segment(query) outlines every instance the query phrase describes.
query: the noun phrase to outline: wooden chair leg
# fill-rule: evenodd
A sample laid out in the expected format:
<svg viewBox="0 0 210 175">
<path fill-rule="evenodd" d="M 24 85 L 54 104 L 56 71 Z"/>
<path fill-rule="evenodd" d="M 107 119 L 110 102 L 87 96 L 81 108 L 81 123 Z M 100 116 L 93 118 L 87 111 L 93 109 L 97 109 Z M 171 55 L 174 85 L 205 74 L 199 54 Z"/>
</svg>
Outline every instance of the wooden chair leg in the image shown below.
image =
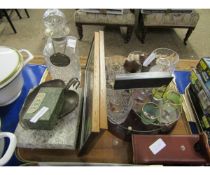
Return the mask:
<svg viewBox="0 0 210 175">
<path fill-rule="evenodd" d="M 83 31 L 82 24 L 76 23 L 76 25 L 79 37 L 79 40 L 82 40 L 83 36 Z"/>
<path fill-rule="evenodd" d="M 146 32 L 146 28 L 143 26 L 141 30 L 142 30 L 141 33 L 142 33 L 141 36 L 141 43 L 144 44 L 145 42 Z"/>
<path fill-rule="evenodd" d="M 187 32 L 184 39 L 184 45 L 187 45 L 187 41 L 194 29 L 193 27 L 190 27 Z"/>
<path fill-rule="evenodd" d="M 141 31 L 142 27 L 139 22 L 138 22 L 137 26 L 135 30 L 136 37 L 139 38 L 137 39 L 141 41 Z"/>
<path fill-rule="evenodd" d="M 124 41 L 124 43 L 128 43 L 130 41 L 133 31 L 133 26 L 129 26 L 127 27 L 127 31 Z"/>
<path fill-rule="evenodd" d="M 22 19 L 22 17 L 17 9 L 15 9 L 16 14 L 18 15 L 19 19 Z"/>
<path fill-rule="evenodd" d="M 141 10 L 139 13 L 138 24 L 138 28 L 141 34 L 139 34 L 139 38 L 142 44 L 144 44 L 146 35 L 146 28 L 144 24 L 144 18 L 142 12 L 141 14 Z"/>
<path fill-rule="evenodd" d="M 29 14 L 27 10 L 28 9 L 24 9 L 25 12 L 28 18 L 30 18 Z"/>
<path fill-rule="evenodd" d="M 10 24 L 10 25 L 12 28 L 15 34 L 16 33 L 17 33 L 15 28 L 9 16 L 10 15 L 8 15 L 6 10 L 3 10 L 5 16 Z"/>
</svg>

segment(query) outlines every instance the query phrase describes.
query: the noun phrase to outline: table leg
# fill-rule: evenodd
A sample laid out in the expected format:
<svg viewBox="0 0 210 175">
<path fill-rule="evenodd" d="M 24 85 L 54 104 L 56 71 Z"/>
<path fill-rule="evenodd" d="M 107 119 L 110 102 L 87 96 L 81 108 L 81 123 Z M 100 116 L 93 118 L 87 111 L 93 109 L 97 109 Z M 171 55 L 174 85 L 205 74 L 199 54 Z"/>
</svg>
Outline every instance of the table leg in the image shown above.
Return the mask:
<svg viewBox="0 0 210 175">
<path fill-rule="evenodd" d="M 145 42 L 146 33 L 146 29 L 143 25 L 142 29 L 141 34 L 142 32 L 141 37 L 141 43 L 144 44 Z"/>
<path fill-rule="evenodd" d="M 24 9 L 25 12 L 28 18 L 30 18 L 29 14 L 27 10 L 28 9 Z"/>
<path fill-rule="evenodd" d="M 146 27 L 144 25 L 144 18 L 142 13 L 140 11 L 139 13 L 138 22 L 136 30 L 136 35 L 143 45 L 145 40 L 146 34 Z"/>
<path fill-rule="evenodd" d="M 15 10 L 16 14 L 18 15 L 19 19 L 23 19 L 22 18 L 18 10 L 16 8 Z"/>
<path fill-rule="evenodd" d="M 78 23 L 76 23 L 76 25 L 79 37 L 79 40 L 82 40 L 83 36 L 83 31 L 82 24 Z"/>
<path fill-rule="evenodd" d="M 133 30 L 133 26 L 128 26 L 127 29 L 127 31 L 125 39 L 124 38 L 124 43 L 128 43 L 130 41 L 132 34 Z"/>
<path fill-rule="evenodd" d="M 6 10 L 3 10 L 4 14 L 11 26 L 15 34 L 16 33 L 17 33 L 15 28 L 9 16 L 10 15 L 8 15 Z"/>
<path fill-rule="evenodd" d="M 193 27 L 190 27 L 188 30 L 184 39 L 184 44 L 187 45 L 187 43 L 186 43 L 191 34 L 194 29 Z"/>
</svg>

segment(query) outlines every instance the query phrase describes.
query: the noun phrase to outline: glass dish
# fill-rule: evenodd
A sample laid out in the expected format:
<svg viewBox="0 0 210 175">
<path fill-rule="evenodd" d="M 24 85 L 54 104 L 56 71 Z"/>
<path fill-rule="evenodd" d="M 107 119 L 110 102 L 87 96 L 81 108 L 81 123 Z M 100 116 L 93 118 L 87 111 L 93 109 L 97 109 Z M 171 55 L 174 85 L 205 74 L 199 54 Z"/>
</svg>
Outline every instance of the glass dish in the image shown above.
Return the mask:
<svg viewBox="0 0 210 175">
<path fill-rule="evenodd" d="M 120 124 L 124 122 L 128 115 L 132 107 L 133 103 L 131 96 L 131 95 L 130 91 L 123 90 L 119 90 L 107 89 L 107 103 L 108 113 L 108 117 L 110 121 L 116 124 Z"/>
<path fill-rule="evenodd" d="M 179 60 L 179 56 L 176 52 L 171 49 L 165 48 L 157 48 L 159 49 L 155 49 L 152 53 L 156 54 L 155 55 L 156 61 L 156 65 L 150 68 L 150 71 L 154 72 L 155 71 L 165 71 L 173 73 L 175 69 L 175 67 Z"/>
<path fill-rule="evenodd" d="M 148 102 L 147 104 L 146 102 L 142 108 L 142 112 L 140 113 L 140 117 L 143 123 L 146 124 L 151 124 L 156 123 L 154 124 L 158 123 L 158 119 L 160 115 L 160 109 L 158 105 L 152 102 Z"/>
<path fill-rule="evenodd" d="M 171 104 L 177 108 L 182 109 L 182 105 L 183 99 L 181 95 L 177 92 L 172 90 L 168 90 L 170 91 L 166 91 L 166 93 L 164 93 L 163 98 L 163 100 Z"/>
<path fill-rule="evenodd" d="M 171 104 L 172 103 L 165 102 L 164 103 L 159 105 L 160 111 L 159 122 L 160 126 L 163 125 L 167 126 L 168 125 L 175 124 L 181 114 L 180 108 L 175 108 L 177 107 Z"/>
<path fill-rule="evenodd" d="M 123 68 L 123 67 L 122 63 L 119 62 L 110 58 L 107 58 L 106 61 L 106 82 L 107 88 L 113 88 L 116 74 L 124 73 Z"/>
</svg>

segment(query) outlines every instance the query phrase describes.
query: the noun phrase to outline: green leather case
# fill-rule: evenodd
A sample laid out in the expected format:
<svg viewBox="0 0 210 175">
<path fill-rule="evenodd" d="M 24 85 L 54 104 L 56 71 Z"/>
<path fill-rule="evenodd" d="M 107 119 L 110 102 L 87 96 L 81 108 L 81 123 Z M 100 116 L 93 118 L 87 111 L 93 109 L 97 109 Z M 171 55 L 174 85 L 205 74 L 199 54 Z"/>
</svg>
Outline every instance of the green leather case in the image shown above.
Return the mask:
<svg viewBox="0 0 210 175">
<path fill-rule="evenodd" d="M 59 114 L 62 108 L 64 96 L 63 95 L 63 88 L 51 87 L 42 87 L 37 94 L 27 111 L 23 117 L 23 121 L 26 126 L 31 129 L 48 130 L 49 130 L 53 129 L 56 124 Z M 43 112 L 40 114 L 41 110 Z"/>
</svg>

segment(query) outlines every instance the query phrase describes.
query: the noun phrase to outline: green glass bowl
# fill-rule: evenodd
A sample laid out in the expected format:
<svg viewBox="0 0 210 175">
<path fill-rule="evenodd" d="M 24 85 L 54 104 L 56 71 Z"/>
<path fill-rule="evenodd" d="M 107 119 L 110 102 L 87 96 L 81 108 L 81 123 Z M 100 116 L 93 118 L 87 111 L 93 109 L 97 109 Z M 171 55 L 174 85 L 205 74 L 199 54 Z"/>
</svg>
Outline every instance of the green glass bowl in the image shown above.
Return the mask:
<svg viewBox="0 0 210 175">
<path fill-rule="evenodd" d="M 144 105 L 142 108 L 141 115 L 141 119 L 143 123 L 148 124 L 157 123 L 160 113 L 160 110 L 157 104 L 150 102 L 149 102 L 145 104 Z"/>
<path fill-rule="evenodd" d="M 168 91 L 163 95 L 163 99 L 164 101 L 172 104 L 173 105 L 177 106 L 181 106 L 183 101 L 183 98 L 182 97 L 178 92 L 170 90 L 171 91 Z"/>
</svg>

